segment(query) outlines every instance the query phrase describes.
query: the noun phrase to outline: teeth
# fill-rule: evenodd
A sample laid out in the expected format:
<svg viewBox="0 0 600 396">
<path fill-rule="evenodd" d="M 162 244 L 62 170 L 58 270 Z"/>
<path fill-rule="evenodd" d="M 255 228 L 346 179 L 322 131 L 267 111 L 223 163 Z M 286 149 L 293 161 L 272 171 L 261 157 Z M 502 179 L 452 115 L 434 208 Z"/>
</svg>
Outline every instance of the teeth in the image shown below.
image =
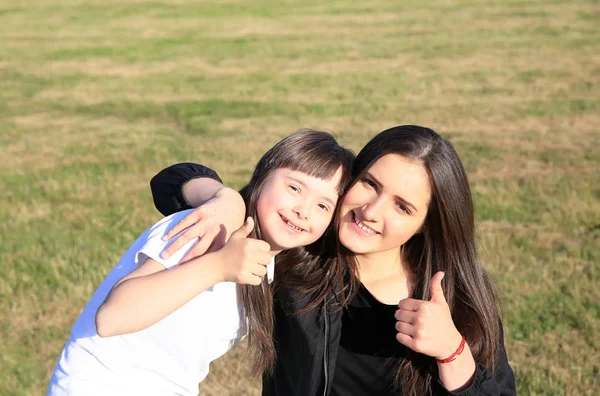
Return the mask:
<svg viewBox="0 0 600 396">
<path fill-rule="evenodd" d="M 354 216 L 354 220 L 358 227 L 365 232 L 370 235 L 376 235 L 377 233 L 377 232 L 368 227 L 361 222 L 360 221 L 356 215 L 355 213 Z"/>
<path fill-rule="evenodd" d="M 303 229 L 297 227 L 288 221 L 287 220 L 287 225 L 291 228 L 296 231 L 303 231 Z"/>
</svg>

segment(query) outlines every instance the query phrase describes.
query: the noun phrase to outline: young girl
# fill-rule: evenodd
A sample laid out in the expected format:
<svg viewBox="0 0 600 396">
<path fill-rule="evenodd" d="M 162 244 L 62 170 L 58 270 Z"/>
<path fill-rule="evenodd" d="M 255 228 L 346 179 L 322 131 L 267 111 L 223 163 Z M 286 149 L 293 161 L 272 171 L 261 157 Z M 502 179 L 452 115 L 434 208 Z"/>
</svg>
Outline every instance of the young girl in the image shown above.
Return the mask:
<svg viewBox="0 0 600 396">
<path fill-rule="evenodd" d="M 171 228 L 187 215 L 185 211 L 160 221 L 144 233 L 129 249 L 99 287 L 76 322 L 51 379 L 48 395 L 194 395 L 198 393 L 198 385 L 207 375 L 210 362 L 222 355 L 248 333 L 256 371 L 266 371 L 274 361 L 272 299 L 267 282 L 272 280 L 273 256 L 284 250 L 294 249 L 315 243 L 323 234 L 331 221 L 339 196 L 349 181 L 353 153 L 339 146 L 331 135 L 324 132 L 304 130 L 285 138 L 265 154 L 258 163 L 249 183 L 241 192 L 249 218 L 241 229 L 233 233 L 226 245 L 220 248 L 231 231 L 222 224 L 199 241 L 195 237 L 165 260 L 160 254 L 171 244 L 162 240 Z M 207 200 L 230 196 L 231 191 L 214 182 L 199 196 Z M 188 261 L 181 261 L 185 254 L 202 243 L 205 251 L 213 239 L 217 240 L 204 256 Z M 236 215 L 234 196 L 231 208 L 225 208 L 220 216 L 240 223 L 244 217 Z"/>
<path fill-rule="evenodd" d="M 333 396 L 352 395 L 516 395 L 514 376 L 507 359 L 494 289 L 476 254 L 473 205 L 468 180 L 461 162 L 452 145 L 430 129 L 416 126 L 399 126 L 382 132 L 373 138 L 359 153 L 353 167 L 353 183 L 343 197 L 335 220 L 337 235 L 313 255 L 299 255 L 291 250 L 278 258 L 275 315 L 275 337 L 278 357 L 273 373 L 266 373 L 263 379 L 263 395 L 329 395 Z M 187 175 L 174 171 L 172 177 L 179 173 L 178 183 L 172 178 L 171 184 L 153 183 L 153 193 L 163 212 L 175 209 L 185 204 L 178 200 L 167 201 L 173 194 L 173 187 L 187 182 Z M 202 190 L 206 179 L 198 179 L 188 190 L 193 195 Z M 196 164 L 193 173 L 207 170 Z M 225 198 L 219 205 L 230 205 Z M 199 216 L 191 213 L 192 223 Z"/>
</svg>

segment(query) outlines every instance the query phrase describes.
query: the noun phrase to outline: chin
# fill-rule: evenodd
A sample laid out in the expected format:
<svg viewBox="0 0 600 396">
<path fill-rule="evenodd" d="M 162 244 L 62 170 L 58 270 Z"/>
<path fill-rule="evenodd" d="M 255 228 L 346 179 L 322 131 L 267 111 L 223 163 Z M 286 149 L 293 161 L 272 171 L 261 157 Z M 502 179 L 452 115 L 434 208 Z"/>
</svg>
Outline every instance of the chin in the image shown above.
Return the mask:
<svg viewBox="0 0 600 396">
<path fill-rule="evenodd" d="M 352 230 L 349 230 L 340 232 L 339 236 L 339 240 L 340 244 L 353 253 L 358 254 L 365 253 L 369 251 L 369 247 L 365 245 L 361 239 L 357 236 L 356 236 Z"/>
<path fill-rule="evenodd" d="M 302 245 L 295 244 L 290 241 L 281 240 L 281 238 L 271 238 L 272 242 L 270 243 L 271 249 L 272 250 L 280 251 L 285 250 L 291 249 Z"/>
<path fill-rule="evenodd" d="M 303 240 L 304 241 L 277 240 L 275 237 L 273 242 L 275 246 L 276 245 L 277 245 L 277 249 L 272 249 L 275 250 L 286 250 L 295 248 L 302 247 L 309 245 L 316 241 L 310 240 L 311 241 Z"/>
</svg>

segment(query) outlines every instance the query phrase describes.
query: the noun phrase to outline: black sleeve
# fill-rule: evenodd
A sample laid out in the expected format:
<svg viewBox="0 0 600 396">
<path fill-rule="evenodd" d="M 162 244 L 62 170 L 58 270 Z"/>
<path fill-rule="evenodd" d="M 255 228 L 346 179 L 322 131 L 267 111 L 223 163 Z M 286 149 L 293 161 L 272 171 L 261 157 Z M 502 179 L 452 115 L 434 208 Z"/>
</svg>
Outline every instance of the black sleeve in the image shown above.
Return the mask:
<svg viewBox="0 0 600 396">
<path fill-rule="evenodd" d="M 154 203 L 157 210 L 166 216 L 187 209 L 192 208 L 185 199 L 183 195 L 183 186 L 191 180 L 198 178 L 210 178 L 222 183 L 222 181 L 216 172 L 209 168 L 199 164 L 191 163 L 178 163 L 162 170 L 151 179 L 150 184 Z"/>
<path fill-rule="evenodd" d="M 509 364 L 506 351 L 504 345 L 504 340 L 502 324 L 500 324 L 500 345 L 498 355 L 496 359 L 494 372 L 483 366 L 477 363 L 476 372 L 473 381 L 469 387 L 459 392 L 451 392 L 447 391 L 446 395 L 459 396 L 516 396 L 516 385 L 513 371 Z"/>
</svg>

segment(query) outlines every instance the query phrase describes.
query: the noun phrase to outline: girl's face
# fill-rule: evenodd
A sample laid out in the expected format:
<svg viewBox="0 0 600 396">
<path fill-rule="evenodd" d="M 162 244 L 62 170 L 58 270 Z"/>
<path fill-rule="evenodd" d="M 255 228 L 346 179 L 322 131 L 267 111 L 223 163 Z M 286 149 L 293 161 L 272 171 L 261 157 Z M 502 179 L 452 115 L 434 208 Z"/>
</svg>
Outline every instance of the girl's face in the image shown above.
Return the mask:
<svg viewBox="0 0 600 396">
<path fill-rule="evenodd" d="M 409 161 L 400 155 L 388 154 L 376 161 L 368 170 L 361 179 L 356 181 L 345 196 L 341 205 L 340 216 L 339 239 L 343 245 L 358 256 L 375 254 L 393 251 L 399 253 L 399 247 L 420 231 L 426 216 L 431 196 L 431 191 L 428 174 L 422 164 Z"/>
<path fill-rule="evenodd" d="M 301 172 L 295 171 L 285 168 L 280 168 L 273 171 L 265 181 L 257 203 L 257 212 L 264 240 L 270 244 L 273 251 L 279 251 L 311 244 L 321 237 L 332 220 L 338 198 L 338 187 L 342 174 L 341 167 L 329 181 L 313 177 Z"/>
</svg>

